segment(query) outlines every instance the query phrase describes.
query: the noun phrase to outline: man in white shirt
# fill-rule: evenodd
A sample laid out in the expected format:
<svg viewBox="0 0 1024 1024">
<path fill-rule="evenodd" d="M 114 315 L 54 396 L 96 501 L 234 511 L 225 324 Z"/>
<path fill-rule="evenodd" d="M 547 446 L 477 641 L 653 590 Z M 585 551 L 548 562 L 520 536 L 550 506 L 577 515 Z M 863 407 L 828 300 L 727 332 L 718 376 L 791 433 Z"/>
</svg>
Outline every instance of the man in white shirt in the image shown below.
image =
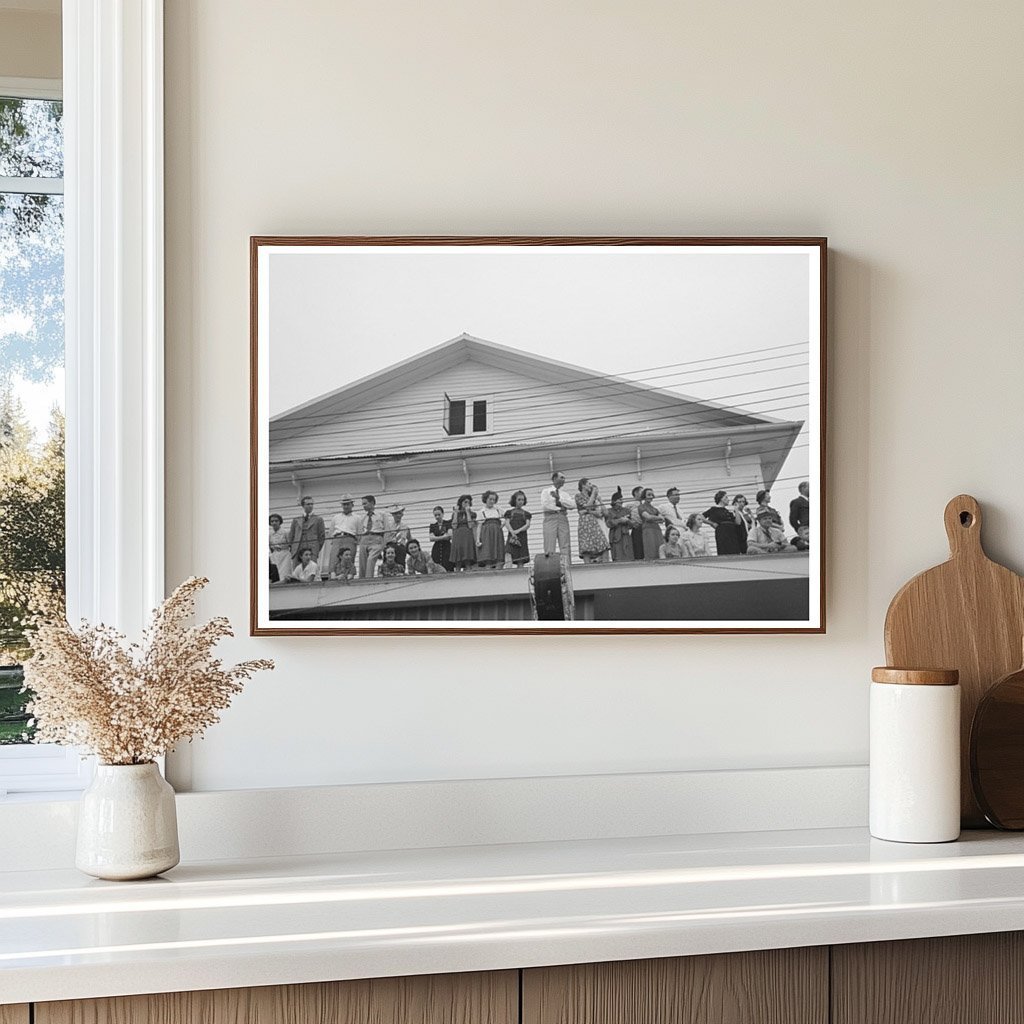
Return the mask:
<svg viewBox="0 0 1024 1024">
<path fill-rule="evenodd" d="M 332 551 L 328 570 L 332 576 L 339 575 L 343 551 L 347 550 L 351 552 L 354 562 L 356 558 L 359 530 L 359 518 L 354 512 L 354 499 L 352 495 L 346 493 L 341 496 L 341 513 L 334 517 L 334 531 L 331 541 Z"/>
<path fill-rule="evenodd" d="M 555 472 L 552 476 L 552 485 L 542 489 L 540 496 L 540 505 L 543 517 L 543 535 L 544 553 L 553 555 L 556 549 L 571 562 L 571 548 L 570 531 L 567 511 L 576 507 L 574 498 L 564 492 L 565 478 L 561 473 Z"/>
<path fill-rule="evenodd" d="M 377 559 L 381 556 L 385 542 L 385 534 L 394 527 L 390 516 L 376 510 L 376 496 L 368 495 L 362 499 L 363 512 L 358 517 L 358 540 L 357 547 L 359 579 L 367 579 L 373 576 Z"/>
<path fill-rule="evenodd" d="M 665 518 L 665 530 L 670 526 L 674 526 L 682 532 L 685 528 L 685 521 L 686 517 L 679 507 L 680 493 L 678 487 L 670 487 L 666 493 L 666 501 L 661 503 L 657 506 L 658 510 Z"/>
</svg>

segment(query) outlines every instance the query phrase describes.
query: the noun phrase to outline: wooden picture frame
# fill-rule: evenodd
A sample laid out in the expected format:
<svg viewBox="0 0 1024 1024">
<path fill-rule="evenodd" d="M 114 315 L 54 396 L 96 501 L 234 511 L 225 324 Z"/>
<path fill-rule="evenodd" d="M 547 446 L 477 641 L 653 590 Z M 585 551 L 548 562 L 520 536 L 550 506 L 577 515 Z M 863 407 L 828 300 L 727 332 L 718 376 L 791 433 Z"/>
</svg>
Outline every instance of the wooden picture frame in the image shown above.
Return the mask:
<svg viewBox="0 0 1024 1024">
<path fill-rule="evenodd" d="M 818 237 L 635 237 L 255 236 L 250 239 L 251 633 L 258 636 L 309 635 L 825 633 L 825 491 L 827 239 Z M 435 531 L 449 547 L 427 532 L 435 503 L 443 509 Z M 641 509 L 632 492 L 650 485 L 654 498 Z M 527 500 L 514 516 L 508 498 L 520 489 Z M 777 494 L 758 506 L 754 495 L 774 487 Z M 616 551 L 602 554 L 596 529 Z M 553 491 L 552 471 L 569 478 Z M 653 526 L 665 532 L 657 555 Z M 524 540 L 530 559 L 514 559 Z M 594 549 L 580 562 L 580 541 Z"/>
</svg>

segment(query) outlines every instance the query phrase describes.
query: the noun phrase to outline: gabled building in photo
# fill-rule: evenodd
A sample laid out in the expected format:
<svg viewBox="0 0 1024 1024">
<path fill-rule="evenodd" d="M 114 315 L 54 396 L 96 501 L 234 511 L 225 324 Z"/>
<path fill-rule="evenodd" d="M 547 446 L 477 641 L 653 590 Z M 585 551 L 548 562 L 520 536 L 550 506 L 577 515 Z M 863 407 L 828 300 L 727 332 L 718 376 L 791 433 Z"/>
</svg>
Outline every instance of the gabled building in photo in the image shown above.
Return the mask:
<svg viewBox="0 0 1024 1024">
<path fill-rule="evenodd" d="M 524 489 L 535 517 L 529 540 L 532 554 L 542 550 L 539 492 L 556 469 L 565 474 L 570 493 L 583 476 L 597 483 L 606 502 L 618 486 L 627 497 L 636 483 L 654 488 L 660 501 L 669 487 L 679 487 L 684 512 L 707 510 L 719 488 L 753 497 L 758 489 L 771 487 L 804 424 L 756 414 L 532 354 L 463 333 L 453 339 L 272 418 L 269 429 L 269 508 L 289 521 L 303 495 L 313 496 L 317 513 L 324 516 L 329 537 L 341 494 L 363 495 L 375 494 L 379 508 L 406 507 L 404 522 L 428 550 L 432 507 L 441 504 L 449 517 L 460 493 L 471 493 L 478 510 L 484 490 L 497 490 L 503 511 L 513 490 Z M 570 513 L 575 553 L 576 516 Z"/>
</svg>

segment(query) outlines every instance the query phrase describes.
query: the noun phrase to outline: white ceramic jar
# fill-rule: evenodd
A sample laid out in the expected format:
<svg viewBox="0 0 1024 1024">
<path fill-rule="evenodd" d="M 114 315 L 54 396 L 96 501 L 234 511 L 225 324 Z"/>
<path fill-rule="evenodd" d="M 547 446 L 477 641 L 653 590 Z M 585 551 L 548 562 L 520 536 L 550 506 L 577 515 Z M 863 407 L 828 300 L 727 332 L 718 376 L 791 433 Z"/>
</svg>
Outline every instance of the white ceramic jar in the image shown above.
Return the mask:
<svg viewBox="0 0 1024 1024">
<path fill-rule="evenodd" d="M 76 858 L 76 866 L 82 871 L 97 878 L 123 880 L 152 877 L 175 866 L 180 861 L 174 790 L 162 777 L 156 763 L 137 765 L 97 765 L 93 782 L 83 794 L 80 803 Z"/>
<path fill-rule="evenodd" d="M 870 832 L 874 838 L 907 843 L 951 842 L 960 836 L 960 689 L 957 670 L 875 668 L 872 673 L 870 704 Z"/>
</svg>

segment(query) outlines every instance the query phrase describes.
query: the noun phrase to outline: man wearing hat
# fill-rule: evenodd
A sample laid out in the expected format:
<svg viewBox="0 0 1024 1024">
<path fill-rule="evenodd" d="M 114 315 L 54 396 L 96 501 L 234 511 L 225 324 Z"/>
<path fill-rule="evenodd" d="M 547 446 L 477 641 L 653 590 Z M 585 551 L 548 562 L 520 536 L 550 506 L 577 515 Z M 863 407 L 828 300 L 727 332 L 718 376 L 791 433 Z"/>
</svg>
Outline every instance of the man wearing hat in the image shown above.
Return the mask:
<svg viewBox="0 0 1024 1024">
<path fill-rule="evenodd" d="M 775 553 L 791 549 L 782 526 L 776 520 L 778 513 L 769 507 L 762 507 L 757 512 L 755 518 L 756 525 L 752 537 L 748 542 L 748 553 L 761 554 Z"/>
<path fill-rule="evenodd" d="M 339 575 L 342 553 L 346 550 L 350 551 L 354 562 L 357 554 L 359 525 L 358 518 L 354 513 L 354 499 L 351 494 L 345 493 L 340 497 L 341 511 L 334 519 L 334 531 L 331 541 L 333 547 L 329 569 L 332 576 Z"/>
<path fill-rule="evenodd" d="M 412 539 L 411 530 L 408 526 L 403 525 L 403 519 L 405 510 L 405 506 L 396 506 L 389 509 L 390 524 L 392 528 L 388 530 L 385 536 L 385 543 L 394 543 L 396 550 L 396 563 L 405 567 L 409 541 Z"/>
</svg>

